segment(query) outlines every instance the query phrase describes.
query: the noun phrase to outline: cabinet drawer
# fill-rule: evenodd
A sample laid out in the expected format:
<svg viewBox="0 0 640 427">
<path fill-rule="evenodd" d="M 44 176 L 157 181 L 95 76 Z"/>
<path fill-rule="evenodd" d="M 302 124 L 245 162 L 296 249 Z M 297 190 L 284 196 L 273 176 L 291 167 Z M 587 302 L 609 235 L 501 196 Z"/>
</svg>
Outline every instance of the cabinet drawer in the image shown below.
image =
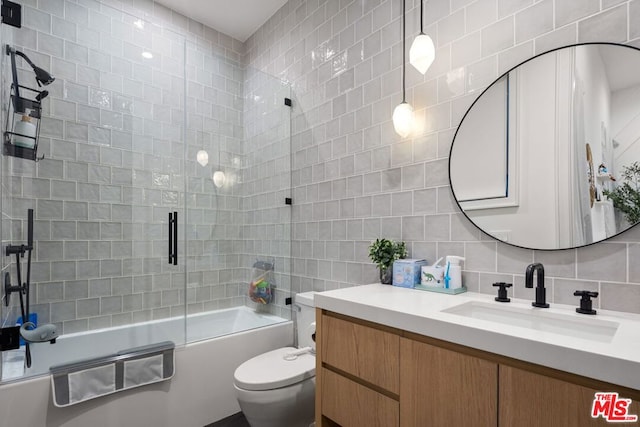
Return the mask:
<svg viewBox="0 0 640 427">
<path fill-rule="evenodd" d="M 372 384 L 378 386 L 395 394 L 399 394 L 399 336 L 395 334 L 330 316 L 322 315 L 322 328 L 321 357 L 323 362 Z"/>
<path fill-rule="evenodd" d="M 388 397 L 329 370 L 322 368 L 322 414 L 336 423 L 343 427 L 358 427 L 362 426 L 373 427 L 397 427 L 399 423 L 399 403 Z"/>
</svg>

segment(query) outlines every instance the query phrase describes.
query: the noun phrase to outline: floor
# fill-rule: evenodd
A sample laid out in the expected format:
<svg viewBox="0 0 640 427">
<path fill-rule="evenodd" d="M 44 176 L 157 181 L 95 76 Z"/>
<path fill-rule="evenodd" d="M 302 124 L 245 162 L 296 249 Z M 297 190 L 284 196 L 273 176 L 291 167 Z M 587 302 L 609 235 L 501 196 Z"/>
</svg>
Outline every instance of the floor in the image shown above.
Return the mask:
<svg viewBox="0 0 640 427">
<path fill-rule="evenodd" d="M 212 423 L 204 427 L 250 427 L 250 426 L 243 414 L 240 412 L 219 421 Z"/>
</svg>

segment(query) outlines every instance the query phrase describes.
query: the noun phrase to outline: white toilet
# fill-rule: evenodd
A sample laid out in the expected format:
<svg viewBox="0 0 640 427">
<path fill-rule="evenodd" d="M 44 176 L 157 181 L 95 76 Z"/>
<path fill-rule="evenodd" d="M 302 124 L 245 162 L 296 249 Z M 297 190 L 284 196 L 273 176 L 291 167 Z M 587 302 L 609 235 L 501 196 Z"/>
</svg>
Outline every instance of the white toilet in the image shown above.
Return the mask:
<svg viewBox="0 0 640 427">
<path fill-rule="evenodd" d="M 315 387 L 315 313 L 313 297 L 314 291 L 295 295 L 295 305 L 301 309 L 295 313 L 298 347 L 284 347 L 257 356 L 241 364 L 234 373 L 234 384 L 239 405 L 251 427 L 309 427 L 314 421 Z M 299 352 L 306 347 L 311 347 L 313 351 L 306 351 L 301 354 L 291 355 Z"/>
</svg>

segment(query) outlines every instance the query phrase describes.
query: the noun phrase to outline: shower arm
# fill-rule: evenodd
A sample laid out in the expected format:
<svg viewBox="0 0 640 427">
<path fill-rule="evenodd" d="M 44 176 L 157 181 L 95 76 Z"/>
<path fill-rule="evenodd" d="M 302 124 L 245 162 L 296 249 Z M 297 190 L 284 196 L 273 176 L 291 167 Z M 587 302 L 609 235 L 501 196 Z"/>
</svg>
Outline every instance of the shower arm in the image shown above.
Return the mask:
<svg viewBox="0 0 640 427">
<path fill-rule="evenodd" d="M 6 44 L 6 54 L 10 56 L 11 60 L 11 67 L 13 84 L 17 98 L 20 98 L 19 87 L 17 73 L 17 69 L 15 55 L 17 51 Z"/>
</svg>

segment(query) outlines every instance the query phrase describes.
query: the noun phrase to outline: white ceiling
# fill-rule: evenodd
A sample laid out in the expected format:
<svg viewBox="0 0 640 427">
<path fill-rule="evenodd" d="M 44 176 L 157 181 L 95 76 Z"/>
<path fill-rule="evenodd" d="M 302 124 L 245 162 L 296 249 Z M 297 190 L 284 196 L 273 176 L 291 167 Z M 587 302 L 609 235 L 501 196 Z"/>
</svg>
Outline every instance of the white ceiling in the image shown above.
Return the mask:
<svg viewBox="0 0 640 427">
<path fill-rule="evenodd" d="M 599 48 L 600 53 L 605 69 L 609 84 L 610 91 L 613 92 L 635 86 L 640 85 L 640 73 L 637 71 L 640 70 L 640 55 L 637 50 L 625 47 L 612 46 L 608 45 Z"/>
<path fill-rule="evenodd" d="M 280 8 L 285 4 L 287 0 L 155 0 L 159 3 L 208 26 L 243 42 L 244 42 Z"/>
</svg>

